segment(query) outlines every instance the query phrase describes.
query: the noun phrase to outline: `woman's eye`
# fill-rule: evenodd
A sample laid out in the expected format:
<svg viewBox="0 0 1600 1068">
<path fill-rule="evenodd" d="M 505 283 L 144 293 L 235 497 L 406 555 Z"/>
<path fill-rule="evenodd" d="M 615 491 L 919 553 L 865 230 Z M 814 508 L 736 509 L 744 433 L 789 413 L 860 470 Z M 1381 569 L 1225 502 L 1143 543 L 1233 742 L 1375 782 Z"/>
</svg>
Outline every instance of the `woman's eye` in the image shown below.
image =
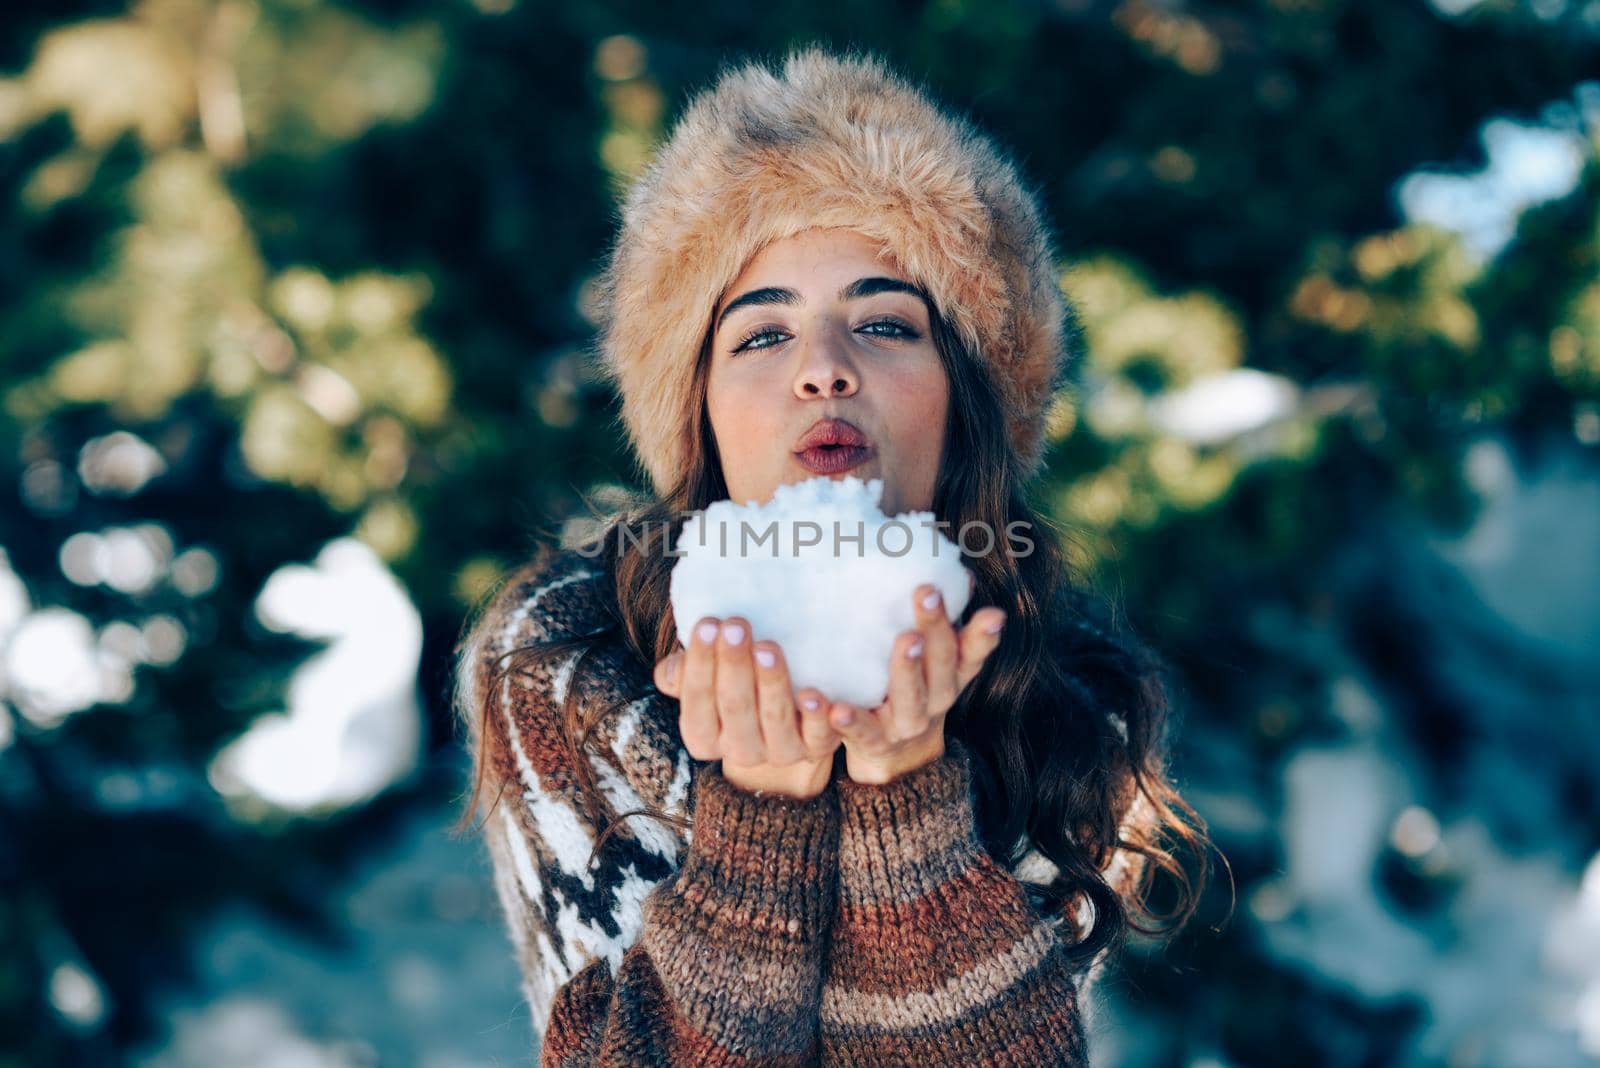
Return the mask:
<svg viewBox="0 0 1600 1068">
<path fill-rule="evenodd" d="M 869 322 L 858 328 L 858 332 L 862 332 L 881 337 L 914 339 L 920 336 L 916 330 L 897 320 L 887 318 Z M 754 330 L 740 338 L 730 352 L 735 355 L 743 351 L 770 348 L 780 341 L 760 342 L 765 338 L 776 338 L 781 341 L 787 336 L 785 332 L 777 329 L 762 327 Z"/>
<path fill-rule="evenodd" d="M 890 328 L 889 332 L 882 333 L 878 336 L 891 337 L 901 337 L 914 338 L 918 336 L 915 330 L 894 319 L 880 319 L 863 325 L 860 330 L 864 332 L 879 333 L 871 328 L 882 327 Z"/>
<path fill-rule="evenodd" d="M 759 349 L 771 347 L 771 344 L 752 344 L 763 337 L 782 337 L 782 331 L 764 328 L 759 328 L 742 337 L 730 352 L 736 354 L 748 348 Z"/>
</svg>

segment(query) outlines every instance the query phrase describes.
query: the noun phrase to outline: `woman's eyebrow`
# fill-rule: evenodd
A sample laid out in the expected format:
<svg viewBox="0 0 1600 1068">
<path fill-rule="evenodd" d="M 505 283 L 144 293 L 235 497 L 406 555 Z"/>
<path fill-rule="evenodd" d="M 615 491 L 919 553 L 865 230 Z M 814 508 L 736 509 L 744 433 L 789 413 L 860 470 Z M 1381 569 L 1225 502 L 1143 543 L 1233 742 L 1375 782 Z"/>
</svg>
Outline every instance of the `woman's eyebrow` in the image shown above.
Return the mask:
<svg viewBox="0 0 1600 1068">
<path fill-rule="evenodd" d="M 925 291 L 920 287 L 900 279 L 878 276 L 859 278 L 842 288 L 837 297 L 842 301 L 862 298 L 884 292 L 903 292 L 917 297 L 932 306 Z M 797 291 L 783 287 L 764 287 L 746 292 L 728 303 L 717 318 L 716 327 L 720 327 L 729 314 L 741 307 L 763 305 L 782 305 L 793 306 L 803 304 L 804 300 Z"/>
</svg>

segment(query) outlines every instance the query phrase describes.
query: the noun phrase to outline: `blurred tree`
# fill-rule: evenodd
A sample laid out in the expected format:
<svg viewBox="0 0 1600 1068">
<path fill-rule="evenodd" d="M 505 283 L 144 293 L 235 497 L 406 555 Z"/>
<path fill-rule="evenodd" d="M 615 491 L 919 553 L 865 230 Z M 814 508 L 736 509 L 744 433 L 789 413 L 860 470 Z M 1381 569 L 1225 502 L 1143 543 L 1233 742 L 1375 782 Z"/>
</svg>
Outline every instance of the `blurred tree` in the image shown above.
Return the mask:
<svg viewBox="0 0 1600 1068">
<path fill-rule="evenodd" d="M 1600 300 L 1594 96 L 1573 93 L 1595 69 L 1598 26 L 1575 5 L 1352 0 L 1158 3 L 1136 0 L 830 7 L 717 5 L 146 0 L 137 4 L 11 5 L 0 40 L 0 375 L 0 547 L 0 1032 L 0 1064 L 105 1061 L 151 1031 L 150 994 L 185 973 L 185 933 L 220 904 L 246 897 L 334 939 L 322 893 L 400 807 L 455 799 L 447 655 L 463 612 L 598 480 L 631 481 L 610 398 L 585 371 L 589 283 L 611 234 L 616 192 L 641 166 L 683 99 L 729 57 L 806 40 L 874 48 L 1010 143 L 1043 189 L 1062 240 L 1064 286 L 1082 305 L 1090 352 L 1083 389 L 1052 412 L 1053 468 L 1039 492 L 1084 571 L 1130 605 L 1194 694 L 1185 736 L 1237 739 L 1262 776 L 1298 740 L 1337 728 L 1316 695 L 1327 680 L 1261 638 L 1263 612 L 1326 617 L 1336 605 L 1327 563 L 1372 513 L 1415 508 L 1457 529 L 1473 514 L 1463 450 L 1486 427 L 1600 443 Z M 379 797 L 299 815 L 230 795 L 218 781 L 218 752 L 277 709 L 312 649 L 257 614 L 269 578 L 349 535 L 396 573 L 421 615 L 428 773 Z M 1248 938 L 1182 943 L 1186 974 L 1142 967 L 1140 997 L 1157 1016 L 1213 1019 L 1211 1040 L 1237 1064 L 1387 1063 L 1420 1025 L 1417 1003 L 1375 1006 L 1295 974 Z M 1411 216 L 1396 189 L 1426 169 L 1489 166 L 1476 135 L 1497 114 L 1560 133 L 1577 161 L 1566 189 L 1511 219 L 1504 249 L 1476 249 L 1458 231 Z M 1241 889 L 1267 885 L 1280 859 L 1267 843 L 1221 837 Z M 1164 1064 L 1191 1060 L 1183 1026 L 1157 1044 Z"/>
</svg>

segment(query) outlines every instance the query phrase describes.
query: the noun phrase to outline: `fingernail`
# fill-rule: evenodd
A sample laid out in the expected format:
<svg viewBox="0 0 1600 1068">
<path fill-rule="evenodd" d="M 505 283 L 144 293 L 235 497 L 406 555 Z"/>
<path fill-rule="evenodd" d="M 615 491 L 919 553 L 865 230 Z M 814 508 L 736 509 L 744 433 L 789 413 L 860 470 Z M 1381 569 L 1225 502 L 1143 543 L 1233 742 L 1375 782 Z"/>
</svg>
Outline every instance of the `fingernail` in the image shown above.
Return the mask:
<svg viewBox="0 0 1600 1068">
<path fill-rule="evenodd" d="M 839 713 L 836 718 L 837 722 L 842 726 L 849 726 L 853 722 L 854 716 L 850 710 L 844 710 Z"/>
<path fill-rule="evenodd" d="M 724 629 L 724 636 L 728 644 L 733 645 L 738 645 L 743 641 L 745 634 L 744 628 L 741 624 L 735 623 L 729 623 Z"/>
<path fill-rule="evenodd" d="M 922 603 L 924 609 L 931 611 L 938 607 L 940 600 L 940 592 L 936 589 L 923 596 Z"/>
<path fill-rule="evenodd" d="M 700 639 L 704 642 L 710 642 L 716 639 L 719 627 L 716 623 L 708 621 L 700 625 L 697 632 Z"/>
<path fill-rule="evenodd" d="M 755 657 L 759 665 L 764 668 L 770 668 L 774 666 L 776 661 L 775 653 L 765 648 L 758 648 L 755 652 Z"/>
<path fill-rule="evenodd" d="M 821 703 L 814 697 L 803 698 L 801 703 L 804 709 L 809 712 L 815 712 Z"/>
<path fill-rule="evenodd" d="M 922 640 L 918 639 L 909 646 L 906 651 L 906 656 L 911 659 L 919 658 L 922 655 L 924 644 Z"/>
<path fill-rule="evenodd" d="M 1002 616 L 994 621 L 986 625 L 984 629 L 987 634 L 994 635 L 999 634 L 1007 620 Z"/>
</svg>

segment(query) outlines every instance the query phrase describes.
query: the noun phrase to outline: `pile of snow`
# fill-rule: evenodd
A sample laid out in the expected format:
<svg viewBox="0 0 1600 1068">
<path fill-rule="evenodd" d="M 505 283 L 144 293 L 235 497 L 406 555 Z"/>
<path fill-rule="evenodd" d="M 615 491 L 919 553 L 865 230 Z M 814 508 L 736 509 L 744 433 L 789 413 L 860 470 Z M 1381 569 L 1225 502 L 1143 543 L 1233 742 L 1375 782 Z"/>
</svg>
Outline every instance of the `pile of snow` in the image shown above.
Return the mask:
<svg viewBox="0 0 1600 1068">
<path fill-rule="evenodd" d="M 776 641 L 787 662 L 795 691 L 813 686 L 831 699 L 871 708 L 887 698 L 890 659 L 897 634 L 916 626 L 912 595 L 919 584 L 932 583 L 942 591 L 947 615 L 954 623 L 965 610 L 972 589 L 960 548 L 940 531 L 931 512 L 906 512 L 890 518 L 881 511 L 882 479 L 820 477 L 779 487 L 766 504 L 718 502 L 686 520 L 674 549 L 680 557 L 671 574 L 670 593 L 679 641 L 687 648 L 693 627 L 701 618 L 741 616 L 750 621 L 754 640 Z"/>
</svg>

